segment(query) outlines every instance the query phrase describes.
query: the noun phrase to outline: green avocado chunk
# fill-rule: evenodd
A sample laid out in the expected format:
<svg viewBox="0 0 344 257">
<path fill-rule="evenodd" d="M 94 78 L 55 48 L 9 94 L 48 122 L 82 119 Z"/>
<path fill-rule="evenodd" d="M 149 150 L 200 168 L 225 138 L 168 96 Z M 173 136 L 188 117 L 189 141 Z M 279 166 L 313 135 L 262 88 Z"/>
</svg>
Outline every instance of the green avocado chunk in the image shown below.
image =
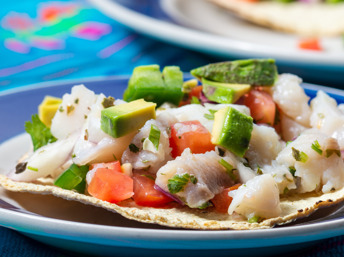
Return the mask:
<svg viewBox="0 0 344 257">
<path fill-rule="evenodd" d="M 232 107 L 227 106 L 221 109 L 215 113 L 214 118 L 214 125 L 213 125 L 211 141 L 213 144 L 222 146 L 228 150 L 241 157 L 243 157 L 248 148 L 253 128 L 253 121 L 252 117 L 246 115 L 238 111 Z"/>
<path fill-rule="evenodd" d="M 156 104 L 151 102 L 147 102 L 143 99 L 139 99 L 131 102 L 110 107 L 102 110 L 101 113 L 101 129 L 106 133 L 110 135 L 115 138 L 121 137 L 137 130 L 143 126 L 147 120 L 151 119 L 155 119 L 156 115 L 155 110 Z"/>
<path fill-rule="evenodd" d="M 247 60 L 242 60 L 223 62 L 210 64 L 191 70 L 191 74 L 199 79 L 204 78 L 208 80 L 225 83 L 242 84 L 248 84 L 254 86 L 273 86 L 278 76 L 277 68 L 273 59 L 249 59 Z"/>
<path fill-rule="evenodd" d="M 165 102 L 169 102 L 178 105 L 183 95 L 182 89 L 183 81 L 183 74 L 178 66 L 166 66 L 161 74 L 160 65 L 146 65 L 144 66 L 139 66 L 135 68 L 131 77 L 129 81 L 128 86 L 124 93 L 123 98 L 126 101 L 131 101 L 142 98 L 148 101 L 155 102 L 159 106 Z"/>
<path fill-rule="evenodd" d="M 202 84 L 203 88 L 202 90 L 206 97 L 210 100 L 218 103 L 229 104 L 236 102 L 239 98 L 248 92 L 251 88 L 252 87 L 248 84 L 235 84 L 225 83 L 210 81 L 206 79 L 202 78 Z"/>
</svg>

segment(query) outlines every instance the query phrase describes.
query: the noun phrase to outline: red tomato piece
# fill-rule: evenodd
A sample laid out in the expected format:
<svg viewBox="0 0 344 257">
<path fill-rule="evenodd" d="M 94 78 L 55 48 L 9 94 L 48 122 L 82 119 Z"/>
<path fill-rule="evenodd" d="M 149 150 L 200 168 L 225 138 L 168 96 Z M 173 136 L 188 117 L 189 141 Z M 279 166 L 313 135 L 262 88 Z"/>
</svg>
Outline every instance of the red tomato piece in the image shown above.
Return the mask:
<svg viewBox="0 0 344 257">
<path fill-rule="evenodd" d="M 144 175 L 140 174 L 135 174 L 133 175 L 134 187 L 134 193 L 133 198 L 136 204 L 137 204 L 141 206 L 154 207 L 160 207 L 167 203 L 174 201 L 171 198 L 159 191 L 154 188 L 155 182 L 154 180 Z"/>
<path fill-rule="evenodd" d="M 117 170 L 105 168 L 98 168 L 95 173 L 88 187 L 88 192 L 93 196 L 101 200 L 107 201 L 113 203 L 117 203 L 133 196 L 134 192 L 133 191 L 133 179 L 130 177 L 122 173 Z"/>
<path fill-rule="evenodd" d="M 250 108 L 251 115 L 257 124 L 268 124 L 272 126 L 274 125 L 275 116 L 276 112 L 276 105 L 274 101 L 273 100 L 271 95 L 264 91 L 253 89 L 246 95 L 245 96 L 244 101 L 244 105 L 245 105 Z"/>
<path fill-rule="evenodd" d="M 182 100 L 179 105 L 180 106 L 186 105 L 191 103 L 192 97 L 197 97 L 195 98 L 200 99 L 203 87 L 201 86 L 197 86 L 193 88 L 192 88 L 191 92 L 188 95 L 188 99 L 186 100 Z"/>
<path fill-rule="evenodd" d="M 170 146 L 172 149 L 171 155 L 175 158 L 181 155 L 186 148 L 190 148 L 192 153 L 204 153 L 215 149 L 215 146 L 211 142 L 211 134 L 200 122 L 195 120 L 196 121 L 191 121 L 179 122 L 172 125 L 171 128 Z"/>
<path fill-rule="evenodd" d="M 299 45 L 298 43 L 299 48 L 306 50 L 322 51 L 323 50 L 321 45 L 320 44 L 319 40 L 316 38 L 306 38 L 308 39 L 303 39 L 299 41 Z"/>
<path fill-rule="evenodd" d="M 233 199 L 228 194 L 228 192 L 238 189 L 241 185 L 242 184 L 237 184 L 229 188 L 224 189 L 222 192 L 216 195 L 215 196 L 211 201 L 213 204 L 216 210 L 217 211 L 221 213 L 227 213 L 228 211 L 229 206 L 231 203 Z"/>
</svg>

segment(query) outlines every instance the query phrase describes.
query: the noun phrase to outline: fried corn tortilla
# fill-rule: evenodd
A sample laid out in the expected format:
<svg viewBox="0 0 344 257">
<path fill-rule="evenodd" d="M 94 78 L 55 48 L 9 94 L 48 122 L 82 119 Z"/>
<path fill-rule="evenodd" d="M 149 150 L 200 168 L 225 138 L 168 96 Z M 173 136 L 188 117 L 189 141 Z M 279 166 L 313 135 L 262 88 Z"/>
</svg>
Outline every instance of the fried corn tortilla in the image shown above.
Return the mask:
<svg viewBox="0 0 344 257">
<path fill-rule="evenodd" d="M 218 5 L 233 12 L 240 17 L 254 23 L 284 32 L 293 33 L 303 36 L 337 36 L 344 33 L 344 4 L 308 3 L 299 2 L 287 3 L 283 3 L 276 1 L 267 1 L 253 2 L 241 0 L 208 0 Z"/>
<path fill-rule="evenodd" d="M 344 188 L 336 191 L 324 194 L 310 193 L 285 197 L 281 198 L 281 202 L 282 214 L 278 217 L 266 219 L 258 223 L 250 223 L 246 220 L 238 220 L 227 214 L 217 213 L 211 209 L 203 210 L 180 206 L 168 209 L 152 208 L 138 206 L 134 203 L 130 201 L 125 201 L 119 205 L 100 200 L 93 197 L 57 187 L 48 182 L 39 182 L 35 183 L 17 182 L 11 180 L 4 175 L 0 175 L 0 183 L 5 189 L 16 192 L 27 192 L 39 194 L 49 194 L 69 200 L 75 201 L 103 208 L 110 211 L 115 212 L 129 219 L 147 223 L 153 223 L 165 226 L 172 227 L 192 229 L 226 229 L 241 230 L 264 229 L 270 228 L 276 225 L 280 225 L 289 223 L 299 218 L 306 217 L 322 207 L 330 206 L 344 201 Z"/>
</svg>

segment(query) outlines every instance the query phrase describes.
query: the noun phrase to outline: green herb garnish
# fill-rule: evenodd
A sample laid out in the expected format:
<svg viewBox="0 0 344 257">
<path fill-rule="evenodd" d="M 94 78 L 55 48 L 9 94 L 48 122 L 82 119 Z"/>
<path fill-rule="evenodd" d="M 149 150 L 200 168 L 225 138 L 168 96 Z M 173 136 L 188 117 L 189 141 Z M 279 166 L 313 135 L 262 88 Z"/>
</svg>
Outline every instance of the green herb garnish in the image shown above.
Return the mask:
<svg viewBox="0 0 344 257">
<path fill-rule="evenodd" d="M 341 157 L 341 153 L 340 150 L 336 149 L 326 149 L 326 158 L 328 158 L 334 153 L 339 157 Z"/>
<path fill-rule="evenodd" d="M 190 181 L 194 184 L 198 183 L 197 182 L 197 178 L 192 175 L 188 174 L 189 173 L 185 173 L 181 175 L 179 175 L 177 174 L 170 179 L 168 180 L 168 184 L 167 184 L 169 192 L 173 194 L 177 193 L 184 190 L 184 188 L 189 181 Z"/>
<path fill-rule="evenodd" d="M 190 103 L 193 104 L 201 104 L 198 98 L 194 96 L 192 96 Z"/>
<path fill-rule="evenodd" d="M 295 173 L 296 171 L 295 167 L 291 166 L 289 168 L 289 172 L 291 173 L 293 177 L 295 177 Z"/>
<path fill-rule="evenodd" d="M 38 170 L 38 168 L 32 167 L 31 166 L 27 166 L 27 169 L 33 171 L 37 172 Z"/>
<path fill-rule="evenodd" d="M 32 115 L 32 119 L 31 123 L 30 121 L 25 122 L 25 129 L 28 134 L 30 134 L 32 140 L 33 146 L 35 151 L 41 147 L 48 144 L 48 143 L 52 143 L 56 141 L 57 139 L 52 135 L 50 130 L 39 118 L 38 114 L 34 114 L 36 115 Z"/>
<path fill-rule="evenodd" d="M 292 148 L 292 154 L 295 160 L 300 162 L 305 163 L 308 159 L 308 158 L 307 154 L 294 148 L 293 146 Z"/>
<path fill-rule="evenodd" d="M 236 174 L 235 176 L 234 171 L 235 170 L 232 165 L 223 159 L 221 159 L 220 161 L 219 159 L 219 163 L 226 169 L 226 172 L 234 182 L 235 181 L 237 180 Z"/>
<path fill-rule="evenodd" d="M 254 216 L 248 219 L 249 224 L 250 223 L 257 223 L 262 219 L 258 216 Z"/>
<path fill-rule="evenodd" d="M 323 152 L 319 143 L 316 139 L 311 146 L 311 148 L 315 151 L 320 155 L 322 155 Z"/>
<path fill-rule="evenodd" d="M 204 117 L 209 120 L 214 120 L 214 114 L 218 111 L 216 110 L 209 109 L 209 113 L 211 114 L 204 114 Z"/>
<path fill-rule="evenodd" d="M 129 150 L 134 153 L 136 153 L 140 151 L 140 150 L 136 145 L 131 143 L 129 146 Z"/>
<path fill-rule="evenodd" d="M 104 99 L 102 103 L 102 104 L 104 108 L 108 108 L 114 106 L 114 98 L 110 96 L 106 98 L 104 98 Z"/>
<path fill-rule="evenodd" d="M 156 125 L 152 124 L 151 127 L 150 134 L 149 132 L 149 137 L 148 139 L 152 142 L 156 149 L 157 151 L 159 147 L 160 136 L 160 132 L 161 133 L 159 128 Z"/>
</svg>

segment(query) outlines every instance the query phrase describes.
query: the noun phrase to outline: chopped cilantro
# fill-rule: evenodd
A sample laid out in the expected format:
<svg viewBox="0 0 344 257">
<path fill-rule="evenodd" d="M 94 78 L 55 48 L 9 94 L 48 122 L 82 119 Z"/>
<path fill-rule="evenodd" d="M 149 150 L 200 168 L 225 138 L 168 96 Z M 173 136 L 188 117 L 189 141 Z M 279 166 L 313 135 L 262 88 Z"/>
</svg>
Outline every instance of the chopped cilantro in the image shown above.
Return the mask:
<svg viewBox="0 0 344 257">
<path fill-rule="evenodd" d="M 307 154 L 294 148 L 293 146 L 292 148 L 292 154 L 295 160 L 300 162 L 305 163 L 308 159 L 308 158 Z"/>
<path fill-rule="evenodd" d="M 232 165 L 223 159 L 221 159 L 220 161 L 219 159 L 219 163 L 226 169 L 226 172 L 234 182 L 235 181 L 237 180 L 236 174 L 235 176 L 234 171 L 235 170 Z"/>
<path fill-rule="evenodd" d="M 290 190 L 286 187 L 285 186 L 283 193 L 283 194 L 287 194 L 289 191 Z"/>
<path fill-rule="evenodd" d="M 196 184 L 197 184 L 197 180 L 198 181 L 196 177 L 192 175 L 191 174 L 190 179 L 191 183 Z"/>
<path fill-rule="evenodd" d="M 214 116 L 217 111 L 218 110 L 215 110 L 209 109 L 209 113 L 211 114 L 204 114 L 204 117 L 209 120 L 214 120 Z"/>
<path fill-rule="evenodd" d="M 134 153 L 136 153 L 140 151 L 140 150 L 136 145 L 131 143 L 129 146 L 129 150 Z"/>
<path fill-rule="evenodd" d="M 57 139 L 52 135 L 50 130 L 39 118 L 38 114 L 34 114 L 36 115 L 32 115 L 32 122 L 29 121 L 25 122 L 25 129 L 28 134 L 30 134 L 34 148 L 34 152 L 35 151 L 41 147 L 48 144 L 48 143 L 52 143 L 56 141 Z"/>
<path fill-rule="evenodd" d="M 258 165 L 257 169 L 257 173 L 258 175 L 262 175 L 263 173 L 263 172 L 259 165 Z"/>
<path fill-rule="evenodd" d="M 212 203 L 208 201 L 209 202 L 206 202 L 200 206 L 198 207 L 197 208 L 202 210 L 212 206 L 214 205 Z"/>
<path fill-rule="evenodd" d="M 59 112 L 63 112 L 64 110 L 63 106 L 61 105 L 58 110 Z"/>
<path fill-rule="evenodd" d="M 153 176 L 146 174 L 144 174 L 140 175 L 148 178 L 152 180 L 156 180 L 155 179 Z"/>
<path fill-rule="evenodd" d="M 317 114 L 320 119 L 324 119 L 325 117 L 326 116 L 322 113 L 319 113 Z"/>
<path fill-rule="evenodd" d="M 296 171 L 295 167 L 291 166 L 289 168 L 289 172 L 291 173 L 293 177 L 295 177 L 295 173 Z"/>
<path fill-rule="evenodd" d="M 152 142 L 156 149 L 157 151 L 159 147 L 160 136 L 160 132 L 161 133 L 159 128 L 156 125 L 152 124 L 151 127 L 150 134 L 149 132 L 149 137 L 148 139 Z"/>
<path fill-rule="evenodd" d="M 38 170 L 39 169 L 34 167 L 28 166 L 27 165 L 27 169 L 30 170 L 37 172 Z"/>
<path fill-rule="evenodd" d="M 190 103 L 193 104 L 201 104 L 198 98 L 194 96 L 192 96 L 191 101 Z"/>
<path fill-rule="evenodd" d="M 102 103 L 102 104 L 104 108 L 108 108 L 114 106 L 114 98 L 110 96 L 106 98 L 104 98 L 104 99 Z"/>
<path fill-rule="evenodd" d="M 184 188 L 189 181 L 191 181 L 194 185 L 196 181 L 197 184 L 197 180 L 194 176 L 187 173 L 185 173 L 181 175 L 178 174 L 174 176 L 170 179 L 168 180 L 168 184 L 167 184 L 169 192 L 173 194 L 177 193 L 184 190 Z"/>
<path fill-rule="evenodd" d="M 78 104 L 79 102 L 79 98 L 76 98 L 74 101 L 75 104 Z"/>
<path fill-rule="evenodd" d="M 341 157 L 341 153 L 340 150 L 336 149 L 326 149 L 326 158 L 328 158 L 334 153 L 339 157 Z"/>
<path fill-rule="evenodd" d="M 16 169 L 15 174 L 19 174 L 25 171 L 26 170 L 27 162 L 21 162 L 17 164 L 15 168 Z"/>
<path fill-rule="evenodd" d="M 258 216 L 254 216 L 248 219 L 249 224 L 250 223 L 257 223 L 262 219 Z"/>
<path fill-rule="evenodd" d="M 320 155 L 322 155 L 323 152 L 319 143 L 316 139 L 311 146 L 311 148 L 315 151 Z"/>
</svg>

